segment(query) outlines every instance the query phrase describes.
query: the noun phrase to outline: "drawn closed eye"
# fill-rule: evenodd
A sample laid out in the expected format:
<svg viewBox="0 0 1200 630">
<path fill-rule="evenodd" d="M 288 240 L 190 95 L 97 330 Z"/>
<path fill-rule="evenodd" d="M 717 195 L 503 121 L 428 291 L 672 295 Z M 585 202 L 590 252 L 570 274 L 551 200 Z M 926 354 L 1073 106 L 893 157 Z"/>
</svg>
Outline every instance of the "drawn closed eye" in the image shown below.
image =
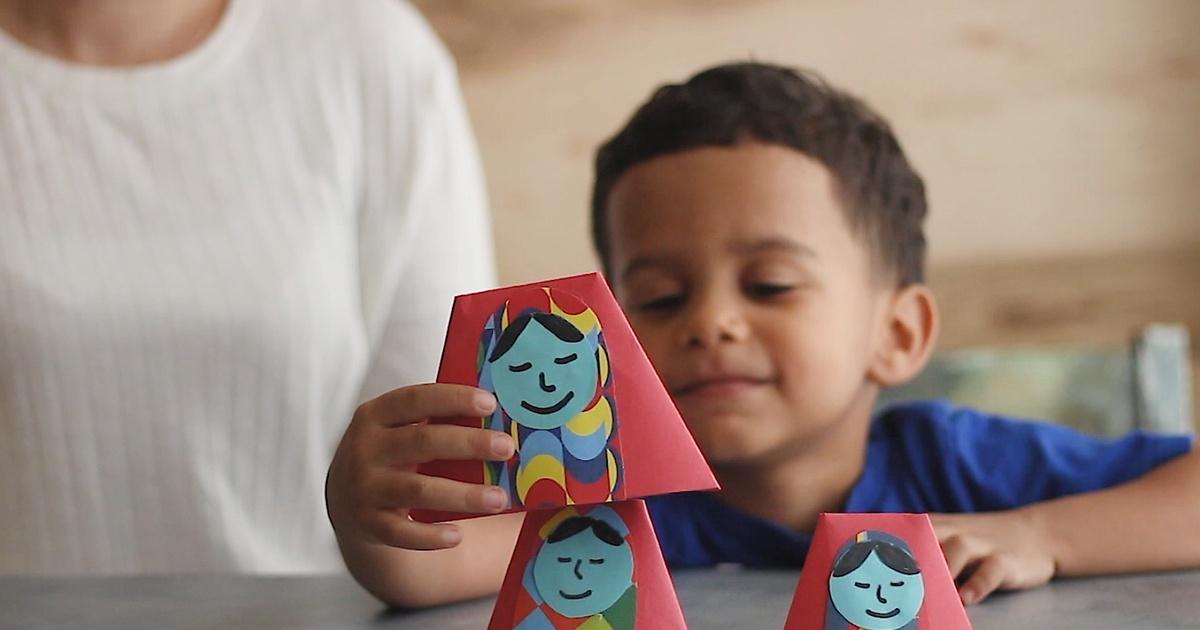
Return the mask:
<svg viewBox="0 0 1200 630">
<path fill-rule="evenodd" d="M 577 353 L 573 353 L 562 357 L 558 357 L 554 359 L 554 364 L 564 365 L 572 362 L 577 359 Z"/>
<path fill-rule="evenodd" d="M 856 582 L 853 585 L 861 589 L 869 589 L 870 587 L 870 583 Z"/>
<path fill-rule="evenodd" d="M 894 582 L 890 582 L 890 586 L 895 587 L 900 587 L 904 585 L 906 583 L 903 581 L 898 581 Z"/>
<path fill-rule="evenodd" d="M 589 559 L 589 564 L 597 565 L 602 564 L 606 561 L 602 558 L 591 558 L 593 559 Z"/>
<path fill-rule="evenodd" d="M 569 563 L 573 561 L 573 559 L 569 557 L 558 557 L 557 560 L 560 563 Z"/>
<path fill-rule="evenodd" d="M 529 370 L 532 366 L 531 362 L 527 362 L 517 365 L 510 365 L 508 369 L 512 372 L 523 372 Z"/>
</svg>

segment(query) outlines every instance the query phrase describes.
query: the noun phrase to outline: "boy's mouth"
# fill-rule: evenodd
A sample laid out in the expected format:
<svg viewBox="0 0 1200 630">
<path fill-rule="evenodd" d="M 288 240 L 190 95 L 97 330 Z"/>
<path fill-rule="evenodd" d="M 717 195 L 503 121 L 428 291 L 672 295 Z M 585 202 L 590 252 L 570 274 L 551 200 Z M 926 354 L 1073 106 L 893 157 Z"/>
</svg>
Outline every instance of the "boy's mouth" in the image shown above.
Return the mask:
<svg viewBox="0 0 1200 630">
<path fill-rule="evenodd" d="M 772 379 L 740 376 L 722 376 L 718 377 L 704 378 L 688 382 L 682 386 L 673 388 L 672 393 L 677 396 L 725 396 L 739 394 L 762 386 L 770 383 Z"/>
</svg>

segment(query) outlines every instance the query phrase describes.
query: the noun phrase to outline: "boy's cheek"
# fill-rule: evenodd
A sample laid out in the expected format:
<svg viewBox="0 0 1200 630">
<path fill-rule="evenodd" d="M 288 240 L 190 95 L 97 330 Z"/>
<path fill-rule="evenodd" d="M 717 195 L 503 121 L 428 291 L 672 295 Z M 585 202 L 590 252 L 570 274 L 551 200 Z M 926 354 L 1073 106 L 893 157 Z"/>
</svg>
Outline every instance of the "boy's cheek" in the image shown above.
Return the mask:
<svg viewBox="0 0 1200 630">
<path fill-rule="evenodd" d="M 632 313 L 628 318 L 635 335 L 653 365 L 665 381 L 672 356 L 669 344 L 669 331 L 663 326 L 645 322 Z"/>
</svg>

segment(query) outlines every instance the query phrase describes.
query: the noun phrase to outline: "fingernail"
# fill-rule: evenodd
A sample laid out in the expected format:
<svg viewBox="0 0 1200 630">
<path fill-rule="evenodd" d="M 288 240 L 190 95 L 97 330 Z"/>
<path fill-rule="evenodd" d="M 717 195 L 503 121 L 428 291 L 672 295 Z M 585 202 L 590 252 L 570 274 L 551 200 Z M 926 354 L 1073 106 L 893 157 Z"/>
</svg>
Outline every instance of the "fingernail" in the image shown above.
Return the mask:
<svg viewBox="0 0 1200 630">
<path fill-rule="evenodd" d="M 498 434 L 491 439 L 491 448 L 492 454 L 498 457 L 505 458 L 509 457 L 513 449 L 512 438 L 506 435 Z"/>
<path fill-rule="evenodd" d="M 969 605 L 973 604 L 975 601 L 975 596 L 974 591 L 970 590 L 965 590 L 960 593 L 960 596 L 964 604 Z"/>
<path fill-rule="evenodd" d="M 490 487 L 483 491 L 482 501 L 485 507 L 492 511 L 498 511 L 504 509 L 507 505 L 507 497 L 505 491 L 497 487 Z"/>
<path fill-rule="evenodd" d="M 456 527 L 451 526 L 441 528 L 441 537 L 444 544 L 449 545 L 456 545 L 461 541 L 462 537 L 461 531 Z"/>
<path fill-rule="evenodd" d="M 493 394 L 484 391 L 480 391 L 475 394 L 476 405 L 483 411 L 489 413 L 495 408 L 496 400 Z"/>
</svg>

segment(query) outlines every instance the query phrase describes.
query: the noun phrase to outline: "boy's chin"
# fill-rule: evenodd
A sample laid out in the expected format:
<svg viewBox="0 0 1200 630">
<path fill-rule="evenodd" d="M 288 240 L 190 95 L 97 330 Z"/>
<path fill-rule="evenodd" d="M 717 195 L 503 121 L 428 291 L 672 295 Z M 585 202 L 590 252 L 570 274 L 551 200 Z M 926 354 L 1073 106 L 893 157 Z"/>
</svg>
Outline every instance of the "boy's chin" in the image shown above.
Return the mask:
<svg viewBox="0 0 1200 630">
<path fill-rule="evenodd" d="M 708 449 L 700 447 L 710 466 L 716 469 L 750 468 L 761 465 L 767 462 L 770 449 L 732 449 L 728 448 Z"/>
<path fill-rule="evenodd" d="M 784 445 L 785 438 L 762 424 L 744 419 L 728 418 L 716 418 L 691 424 L 692 433 L 709 464 L 715 467 L 733 467 L 750 466 L 765 463 Z"/>
</svg>

